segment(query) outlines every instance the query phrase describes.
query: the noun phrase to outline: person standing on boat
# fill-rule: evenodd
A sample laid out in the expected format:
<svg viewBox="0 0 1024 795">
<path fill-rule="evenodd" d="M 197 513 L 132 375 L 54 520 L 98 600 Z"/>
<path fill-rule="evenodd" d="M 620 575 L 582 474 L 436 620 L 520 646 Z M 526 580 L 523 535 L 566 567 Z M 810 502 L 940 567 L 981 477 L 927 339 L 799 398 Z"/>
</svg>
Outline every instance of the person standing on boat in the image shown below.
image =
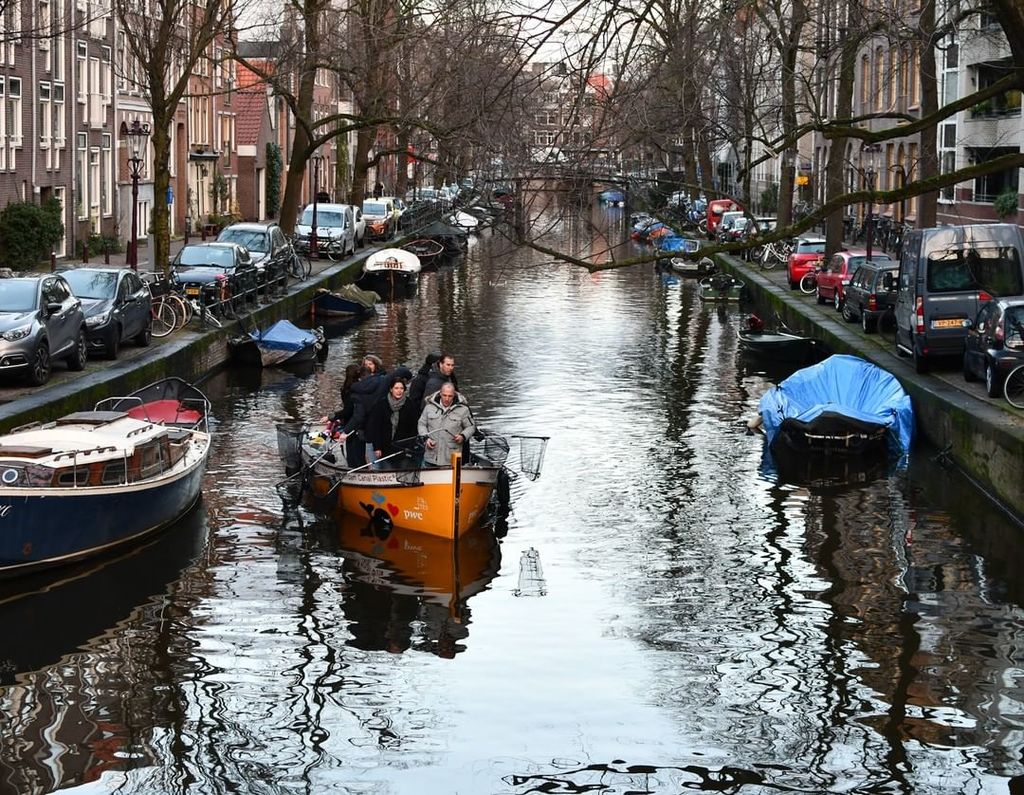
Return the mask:
<svg viewBox="0 0 1024 795">
<path fill-rule="evenodd" d="M 370 372 L 371 375 L 379 375 L 386 372 L 382 359 L 374 354 L 366 354 L 362 361 L 362 366 L 367 368 Z"/>
<path fill-rule="evenodd" d="M 368 448 L 373 450 L 372 468 L 376 469 L 381 466 L 377 462 L 382 458 L 399 452 L 415 442 L 417 431 L 418 410 L 408 397 L 406 385 L 402 379 L 392 377 L 387 394 L 373 405 L 367 418 L 365 429 L 365 435 Z"/>
<path fill-rule="evenodd" d="M 427 380 L 435 364 L 442 358 L 442 354 L 435 352 L 430 352 L 426 357 L 423 364 L 417 372 L 415 376 L 410 383 L 407 391 L 408 399 L 416 406 L 418 410 L 422 409 L 424 400 L 427 394 L 426 389 Z"/>
<path fill-rule="evenodd" d="M 430 370 L 426 379 L 423 395 L 427 397 L 438 391 L 444 383 L 451 383 L 457 392 L 458 388 L 458 381 L 455 372 L 455 359 L 453 355 L 448 353 L 443 353 Z"/>
<path fill-rule="evenodd" d="M 475 432 L 475 424 L 468 403 L 459 395 L 451 382 L 445 382 L 439 390 L 428 397 L 418 422 L 419 435 L 426 437 L 425 443 L 424 464 L 430 466 L 448 466 L 453 452 L 461 450 L 465 441 Z"/>
<path fill-rule="evenodd" d="M 352 398 L 355 402 L 353 417 L 343 430 L 343 439 L 356 430 L 363 431 L 364 439 L 366 422 L 373 407 L 387 395 L 389 389 L 395 378 L 407 381 L 414 375 L 409 368 L 399 365 L 389 372 L 384 367 L 380 358 L 370 354 L 363 358 L 362 376 L 352 388 Z M 360 465 L 373 462 L 375 458 L 375 447 L 366 440 L 363 449 L 363 460 Z"/>
<path fill-rule="evenodd" d="M 346 442 L 345 447 L 347 464 L 351 467 L 361 466 L 366 463 L 365 456 L 365 444 L 361 430 L 364 423 L 364 407 L 353 395 L 353 387 L 369 372 L 359 364 L 351 364 L 346 367 L 345 378 L 341 390 L 342 408 L 329 418 L 334 426 L 339 429 L 339 439 Z"/>
</svg>

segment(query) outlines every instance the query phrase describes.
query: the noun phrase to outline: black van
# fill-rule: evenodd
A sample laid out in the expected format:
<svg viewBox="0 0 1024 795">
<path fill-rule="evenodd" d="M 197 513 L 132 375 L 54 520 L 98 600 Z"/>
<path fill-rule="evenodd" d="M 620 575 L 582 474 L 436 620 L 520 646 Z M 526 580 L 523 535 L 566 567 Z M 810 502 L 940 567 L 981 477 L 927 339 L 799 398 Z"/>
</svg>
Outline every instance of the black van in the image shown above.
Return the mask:
<svg viewBox="0 0 1024 795">
<path fill-rule="evenodd" d="M 895 307 L 897 352 L 913 357 L 916 371 L 927 372 L 931 358 L 947 356 L 962 360 L 966 333 L 965 321 L 974 319 L 982 303 L 996 297 L 1024 296 L 1024 237 L 1019 227 L 1012 224 L 971 224 L 909 231 L 904 234 Z"/>
</svg>

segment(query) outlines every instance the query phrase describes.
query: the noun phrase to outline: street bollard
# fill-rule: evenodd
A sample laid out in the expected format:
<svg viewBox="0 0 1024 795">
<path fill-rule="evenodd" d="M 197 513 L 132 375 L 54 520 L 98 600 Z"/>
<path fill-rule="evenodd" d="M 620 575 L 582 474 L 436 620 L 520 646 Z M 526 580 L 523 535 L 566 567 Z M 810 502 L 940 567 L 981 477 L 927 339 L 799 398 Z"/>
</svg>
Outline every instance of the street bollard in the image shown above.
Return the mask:
<svg viewBox="0 0 1024 795">
<path fill-rule="evenodd" d="M 89 256 L 88 245 L 87 241 L 82 241 L 82 260 L 84 264 L 88 264 L 89 260 Z"/>
</svg>

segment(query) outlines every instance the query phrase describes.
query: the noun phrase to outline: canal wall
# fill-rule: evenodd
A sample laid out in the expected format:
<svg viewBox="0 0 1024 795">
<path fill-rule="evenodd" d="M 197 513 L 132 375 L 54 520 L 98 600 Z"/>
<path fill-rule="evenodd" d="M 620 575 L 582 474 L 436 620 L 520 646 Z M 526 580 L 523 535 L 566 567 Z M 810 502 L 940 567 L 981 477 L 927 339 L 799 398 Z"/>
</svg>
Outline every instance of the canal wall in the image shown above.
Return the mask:
<svg viewBox="0 0 1024 795">
<path fill-rule="evenodd" d="M 979 385 L 966 383 L 958 368 L 948 372 L 917 374 L 909 359 L 902 357 L 879 335 L 866 335 L 858 325 L 847 324 L 831 306 L 818 305 L 814 298 L 789 290 L 785 280 L 785 266 L 769 273 L 753 267 L 734 257 L 718 256 L 719 268 L 740 277 L 749 286 L 753 299 L 766 311 L 766 318 L 776 317 L 789 328 L 819 339 L 834 353 L 846 353 L 863 357 L 893 374 L 912 398 L 915 414 L 916 432 L 941 451 L 967 477 L 1020 520 L 1024 515 L 1024 416 L 1001 399 L 988 399 Z"/>
</svg>

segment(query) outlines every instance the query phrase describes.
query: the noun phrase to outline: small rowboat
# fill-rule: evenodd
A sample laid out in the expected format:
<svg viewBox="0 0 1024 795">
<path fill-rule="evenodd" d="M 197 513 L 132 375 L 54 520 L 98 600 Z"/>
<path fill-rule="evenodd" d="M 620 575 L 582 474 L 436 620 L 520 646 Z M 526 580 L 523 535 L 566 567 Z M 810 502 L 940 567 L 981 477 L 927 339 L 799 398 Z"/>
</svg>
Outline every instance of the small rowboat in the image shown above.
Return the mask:
<svg viewBox="0 0 1024 795">
<path fill-rule="evenodd" d="M 720 273 L 701 279 L 698 284 L 699 296 L 702 301 L 738 301 L 745 297 L 747 293 L 745 282 L 728 274 Z"/>
<path fill-rule="evenodd" d="M 308 363 L 326 356 L 326 340 L 322 329 L 307 330 L 299 328 L 287 320 L 281 320 L 262 330 L 255 330 L 246 335 L 228 340 L 232 358 L 240 363 L 268 367 Z"/>
<path fill-rule="evenodd" d="M 783 331 L 762 331 L 740 330 L 738 334 L 740 347 L 743 352 L 775 361 L 799 364 L 810 364 L 826 355 L 824 345 L 815 339 Z"/>
<path fill-rule="evenodd" d="M 363 266 L 363 279 L 377 287 L 376 292 L 393 298 L 402 291 L 411 292 L 417 285 L 422 266 L 418 257 L 413 253 L 401 248 L 386 248 L 375 252 L 368 257 Z"/>
<path fill-rule="evenodd" d="M 429 238 L 419 238 L 403 245 L 402 248 L 414 254 L 419 258 L 422 268 L 424 269 L 438 265 L 445 254 L 445 247 L 440 241 Z"/>
<path fill-rule="evenodd" d="M 346 284 L 333 291 L 322 288 L 318 289 L 313 299 L 313 310 L 315 315 L 326 317 L 365 317 L 375 312 L 375 304 L 380 301 L 380 296 L 374 291 L 361 289 L 354 284 Z"/>
</svg>

